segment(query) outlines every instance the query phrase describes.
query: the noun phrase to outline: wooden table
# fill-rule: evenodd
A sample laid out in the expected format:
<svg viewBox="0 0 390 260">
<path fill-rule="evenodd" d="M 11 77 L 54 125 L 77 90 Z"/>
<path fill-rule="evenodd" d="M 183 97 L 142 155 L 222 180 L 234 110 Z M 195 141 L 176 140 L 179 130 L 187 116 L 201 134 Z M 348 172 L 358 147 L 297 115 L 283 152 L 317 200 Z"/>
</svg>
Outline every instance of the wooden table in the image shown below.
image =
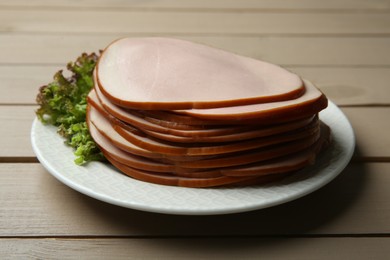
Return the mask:
<svg viewBox="0 0 390 260">
<path fill-rule="evenodd" d="M 258 258 L 275 259 L 384 259 L 390 254 L 390 74 L 390 0 L 287 0 L 234 0 L 195 1 L 185 0 L 126 1 L 114 0 L 56 1 L 0 0 L 0 258 L 28 258 L 49 259 L 53 258 L 110 259 L 122 258 L 183 259 L 215 258 L 224 259 Z M 29 135 L 36 105 L 35 100 L 38 87 L 50 81 L 53 74 L 84 51 L 91 52 L 104 47 L 114 39 L 122 36 L 167 36 L 188 39 L 279 64 L 313 81 L 346 113 L 355 130 L 357 146 L 353 160 L 341 175 L 325 187 L 305 197 L 283 205 L 247 213 L 217 216 L 179 216 L 148 213 L 110 205 L 85 196 L 65 186 L 49 174 L 37 160 L 31 148 Z"/>
</svg>

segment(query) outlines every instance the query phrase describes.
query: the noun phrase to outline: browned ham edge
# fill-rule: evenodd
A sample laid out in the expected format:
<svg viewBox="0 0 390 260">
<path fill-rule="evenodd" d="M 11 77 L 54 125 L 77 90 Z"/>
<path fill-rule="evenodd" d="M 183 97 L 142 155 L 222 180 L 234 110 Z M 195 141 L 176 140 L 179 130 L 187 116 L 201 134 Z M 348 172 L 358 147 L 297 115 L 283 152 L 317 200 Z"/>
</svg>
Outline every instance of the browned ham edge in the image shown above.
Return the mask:
<svg viewBox="0 0 390 260">
<path fill-rule="evenodd" d="M 184 156 L 171 156 L 159 153 L 152 152 L 148 150 L 144 149 L 129 142 L 120 135 L 113 129 L 109 119 L 104 117 L 100 116 L 95 120 L 91 119 L 91 115 L 90 111 L 93 107 L 89 105 L 87 108 L 87 120 L 88 124 L 94 125 L 97 130 L 114 145 L 120 149 L 124 151 L 132 154 L 141 156 L 165 162 L 172 161 L 172 162 L 183 161 L 195 160 L 207 158 L 203 156 L 201 157 L 196 156 L 192 157 Z M 97 112 L 95 115 L 99 115 Z"/>
<path fill-rule="evenodd" d="M 295 171 L 305 167 L 306 166 L 314 163 L 317 156 L 322 150 L 326 149 L 329 143 L 330 137 L 330 129 L 326 125 L 322 125 L 321 130 L 321 135 L 318 141 L 311 146 L 299 152 L 275 159 L 263 162 L 257 163 L 241 166 L 226 168 L 221 169 L 220 171 L 223 175 L 230 176 L 260 176 L 272 174 L 276 174 Z"/>
<path fill-rule="evenodd" d="M 157 174 L 153 172 L 149 172 L 136 169 L 125 165 L 120 163 L 108 155 L 106 155 L 108 160 L 116 167 L 124 173 L 129 176 L 139 180 L 157 184 L 173 186 L 189 187 L 194 188 L 200 188 L 222 186 L 241 182 L 255 179 L 257 177 L 234 177 L 224 176 L 212 178 L 190 178 L 174 176 L 169 175 L 165 174 Z"/>
<path fill-rule="evenodd" d="M 312 144 L 318 139 L 319 133 L 315 132 L 310 138 L 305 138 L 305 139 L 280 145 L 273 146 L 268 149 L 261 149 L 249 150 L 251 152 L 226 154 L 226 156 L 197 156 L 193 157 L 189 156 L 169 156 L 168 154 L 164 154 L 153 152 L 135 145 L 122 137 L 113 129 L 109 121 L 105 117 L 101 117 L 91 122 L 113 143 L 121 149 L 131 153 L 138 154 L 142 156 L 146 156 L 149 158 L 164 158 L 181 167 L 186 168 L 211 168 L 231 166 L 250 163 L 258 161 L 270 159 L 289 154 L 305 149 Z M 95 112 L 95 115 L 101 116 L 101 115 Z M 143 150 L 143 154 L 139 152 Z M 191 160 L 188 158 L 194 158 Z"/>
<path fill-rule="evenodd" d="M 156 174 L 156 173 L 139 170 L 133 168 L 120 163 L 113 158 L 108 155 L 107 158 L 110 162 L 122 172 L 127 175 L 131 177 L 143 181 L 163 185 L 184 187 L 193 188 L 205 188 L 223 186 L 245 186 L 258 184 L 267 183 L 280 180 L 287 176 L 291 174 L 290 172 L 273 175 L 258 176 L 234 177 L 224 176 L 211 178 L 191 177 L 189 178 L 176 176 L 172 176 L 164 174 Z"/>
<path fill-rule="evenodd" d="M 207 146 L 207 144 L 200 146 L 181 144 L 176 143 L 159 141 L 146 136 L 140 136 L 133 133 L 118 125 L 113 124 L 113 128 L 128 141 L 138 146 L 153 152 L 177 155 L 195 156 L 200 155 L 200 156 L 207 155 L 214 155 L 237 152 L 264 147 L 272 145 L 306 138 L 318 132 L 318 123 L 314 121 L 313 125 L 301 130 L 297 130 L 292 133 L 282 134 L 270 137 L 259 138 L 246 141 L 237 142 L 215 145 L 211 145 Z"/>
<path fill-rule="evenodd" d="M 126 128 L 124 124 L 119 122 L 122 118 L 126 119 L 123 121 L 142 129 L 146 134 L 167 141 L 188 143 L 191 142 L 222 142 L 246 140 L 258 137 L 263 137 L 294 130 L 305 126 L 316 118 L 311 117 L 287 123 L 274 125 L 265 127 L 256 126 L 246 127 L 226 127 L 222 128 L 184 131 L 180 130 L 174 130 L 160 126 L 157 127 L 157 132 L 152 130 L 156 130 L 156 126 L 145 123 L 142 118 L 137 118 L 134 116 L 131 120 L 124 118 L 123 115 L 118 117 L 118 114 L 114 113 L 105 106 L 103 102 L 96 95 L 98 91 L 96 93 L 93 89 L 89 95 L 89 100 L 92 105 L 107 117 L 110 116 L 114 118 L 117 123 Z M 130 131 L 134 131 L 133 127 Z"/>
<path fill-rule="evenodd" d="M 277 102 L 272 102 L 264 104 L 257 104 L 208 109 L 174 110 L 175 113 L 163 111 L 148 111 L 140 112 L 125 110 L 117 106 L 105 97 L 95 79 L 95 87 L 96 93 L 102 104 L 110 113 L 124 121 L 131 123 L 139 123 L 142 118 L 143 126 L 150 130 L 159 131 L 159 126 L 166 128 L 189 130 L 203 129 L 198 126 L 200 125 L 204 126 L 211 125 L 239 125 L 254 124 L 265 125 L 289 122 L 309 117 L 317 113 L 327 107 L 327 98 L 311 83 L 305 80 L 305 93 L 298 98 L 294 99 Z"/>
<path fill-rule="evenodd" d="M 115 105 L 105 98 L 98 88 L 95 88 L 90 94 L 90 101 L 94 103 L 95 106 L 100 105 L 108 112 L 113 116 L 127 123 L 135 126 L 140 128 L 163 133 L 176 135 L 181 136 L 209 136 L 226 134 L 231 133 L 235 133 L 246 130 L 246 127 L 241 126 L 223 127 L 207 127 L 205 130 L 205 127 L 194 127 L 190 125 L 180 124 L 180 127 L 178 127 L 178 123 L 174 122 L 165 122 L 165 124 L 160 121 L 157 122 L 152 120 L 148 120 L 141 114 L 134 111 L 131 112 Z"/>
<path fill-rule="evenodd" d="M 198 146 L 173 143 L 163 142 L 140 135 L 137 129 L 126 129 L 123 124 L 119 123 L 114 119 L 111 122 L 112 128 L 130 143 L 149 151 L 157 153 L 161 153 L 171 155 L 184 155 L 193 156 L 213 155 L 225 153 L 229 153 L 262 147 L 270 145 L 304 138 L 311 135 L 317 131 L 318 127 L 317 121 L 314 121 L 302 129 L 288 132 L 290 133 L 277 135 L 271 137 L 257 138 L 243 142 L 235 142 L 224 144 L 208 146 L 204 145 Z M 101 121 L 105 121 L 104 113 L 100 113 L 94 107 L 90 107 L 90 119 L 93 124 L 97 124 Z M 109 117 L 106 113 L 106 118 Z"/>
<path fill-rule="evenodd" d="M 218 169 L 214 171 L 196 172 L 185 171 L 182 173 L 160 173 L 161 168 L 167 167 L 167 169 L 174 171 L 174 166 L 161 164 L 150 161 L 139 159 L 134 163 L 134 160 L 130 160 L 130 165 L 128 159 L 123 159 L 124 154 L 118 156 L 117 152 L 113 152 L 112 147 L 108 149 L 102 149 L 105 155 L 113 165 L 128 175 L 137 179 L 165 185 L 172 185 L 188 187 L 204 187 L 234 184 L 253 184 L 268 181 L 277 180 L 284 176 L 283 174 L 298 170 L 304 167 L 314 159 L 315 154 L 311 154 L 307 150 L 289 157 L 265 162 L 261 164 L 232 168 Z M 329 130 L 323 125 L 323 131 L 320 138 L 312 148 L 317 154 L 323 145 L 329 138 Z M 108 142 L 104 143 L 96 134 L 99 133 L 89 124 L 92 134 L 95 140 L 99 141 L 100 146 L 106 147 L 112 145 Z M 276 175 L 265 178 L 254 178 L 271 174 Z M 235 178 L 228 178 L 224 177 L 219 173 L 223 173 L 227 176 L 235 176 Z M 140 165 L 141 160 L 142 168 L 136 167 Z"/>
<path fill-rule="evenodd" d="M 285 124 L 267 128 L 252 130 L 230 134 L 221 135 L 217 136 L 197 136 L 187 137 L 165 134 L 148 130 L 144 130 L 144 132 L 153 137 L 163 140 L 167 141 L 183 143 L 204 142 L 208 142 L 217 143 L 235 141 L 241 141 L 260 137 L 264 137 L 282 133 L 287 132 L 301 128 L 309 124 L 310 121 L 319 120 L 316 118 L 311 118 L 309 119 L 299 120 L 290 124 Z"/>
<path fill-rule="evenodd" d="M 176 165 L 158 162 L 152 160 L 127 153 L 116 147 L 111 143 L 102 135 L 101 135 L 89 119 L 88 124 L 92 136 L 106 156 L 110 156 L 118 162 L 133 168 L 141 170 L 160 172 L 166 172 L 178 176 L 196 178 L 208 178 L 219 177 L 224 175 L 229 176 L 260 176 L 272 174 L 288 172 L 302 168 L 314 160 L 315 156 L 320 149 L 325 138 L 322 139 L 310 147 L 301 152 L 291 155 L 273 160 L 260 163 L 245 165 L 236 167 L 218 168 L 211 170 L 194 171 L 194 169 L 184 168 L 179 167 Z M 88 118 L 90 118 L 91 109 L 88 109 Z M 324 131 L 322 135 L 327 134 Z M 325 127 L 323 131 L 327 130 Z"/>
<path fill-rule="evenodd" d="M 316 114 L 317 113 L 327 107 L 328 103 L 326 96 L 322 93 L 311 83 L 305 80 L 305 84 L 306 90 L 304 94 L 298 98 L 285 101 L 265 103 L 266 104 L 254 104 L 230 107 L 207 109 L 175 110 L 176 113 L 180 113 L 202 119 L 215 120 L 230 120 L 230 122 L 240 122 L 251 119 L 255 119 L 264 123 L 268 123 L 283 122 L 284 120 L 301 118 Z"/>
<path fill-rule="evenodd" d="M 117 148 L 98 132 L 88 119 L 88 126 L 92 136 L 106 156 L 112 157 L 115 161 L 136 169 L 148 171 L 165 172 L 178 176 L 194 178 L 210 178 L 219 177 L 224 175 L 229 176 L 261 176 L 289 172 L 300 169 L 313 162 L 316 156 L 323 147 L 327 140 L 329 135 L 329 129 L 323 126 L 321 135 L 322 137 L 312 146 L 300 152 L 288 156 L 266 161 L 264 162 L 240 166 L 236 167 L 218 168 L 214 170 L 196 171 L 192 171 L 191 169 L 181 168 L 171 164 L 157 162 L 125 152 Z"/>
<path fill-rule="evenodd" d="M 207 159 L 193 161 L 177 162 L 177 165 L 184 168 L 194 168 L 201 169 L 199 168 L 208 169 L 222 167 L 235 166 L 258 162 L 264 161 L 295 153 L 303 150 L 309 147 L 316 142 L 319 138 L 319 132 L 309 138 L 291 142 L 285 144 L 273 146 L 266 148 L 251 150 L 244 153 L 241 153 L 230 155 Z"/>
</svg>

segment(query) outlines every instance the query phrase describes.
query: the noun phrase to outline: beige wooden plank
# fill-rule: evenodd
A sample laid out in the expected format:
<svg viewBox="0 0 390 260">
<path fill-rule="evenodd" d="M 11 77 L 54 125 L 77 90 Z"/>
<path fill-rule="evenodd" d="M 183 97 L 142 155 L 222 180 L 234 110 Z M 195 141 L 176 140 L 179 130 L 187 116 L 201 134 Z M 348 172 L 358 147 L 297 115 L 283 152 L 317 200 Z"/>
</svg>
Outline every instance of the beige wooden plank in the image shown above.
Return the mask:
<svg viewBox="0 0 390 260">
<path fill-rule="evenodd" d="M 390 66 L 390 37 L 292 37 L 270 36 L 239 37 L 223 36 L 190 36 L 168 35 L 209 45 L 231 51 L 239 54 L 269 61 L 285 66 L 292 65 L 321 65 L 354 66 L 359 65 Z M 46 64 L 50 63 L 65 64 L 85 51 L 90 52 L 102 49 L 115 39 L 130 35 L 128 34 L 94 35 L 60 34 L 56 35 L 44 34 L 0 34 L 0 64 Z M 131 34 L 130 36 L 138 36 Z"/>
<path fill-rule="evenodd" d="M 32 150 L 30 142 L 30 132 L 33 119 L 35 115 L 34 111 L 36 107 L 30 106 L 0 106 L 0 126 L 1 124 L 0 133 L 0 157 L 9 158 L 14 158 L 33 157 L 35 156 Z"/>
<path fill-rule="evenodd" d="M 390 107 L 356 107 L 352 108 L 344 107 L 342 109 L 350 121 L 354 130 L 356 138 L 356 144 L 357 148 L 354 155 L 358 158 L 365 157 L 390 158 L 390 138 L 388 138 L 388 134 L 390 127 L 390 122 L 389 117 L 390 111 Z"/>
<path fill-rule="evenodd" d="M 387 119 L 390 112 L 390 107 L 354 107 L 352 108 L 344 107 L 343 110 L 350 120 L 355 131 L 358 149 L 357 158 L 374 158 L 385 159 L 390 157 L 390 138 L 382 138 L 387 136 L 390 126 L 390 121 Z M 0 130 L 0 157 L 6 158 L 25 157 L 33 157 L 34 155 L 30 146 L 29 134 L 34 116 L 34 112 L 35 106 L 0 106 L 0 124 L 2 127 Z"/>
<path fill-rule="evenodd" d="M 58 259 L 59 255 L 63 259 L 109 259 L 113 258 L 118 259 L 232 259 L 295 259 L 299 260 L 326 259 L 386 259 L 390 251 L 390 238 L 350 238 L 272 238 L 268 239 L 254 238 L 224 238 L 212 239 L 208 238 L 174 239 L 88 239 L 0 239 L 0 255 L 7 256 L 11 259 Z"/>
<path fill-rule="evenodd" d="M 371 105 L 390 104 L 390 84 L 390 68 L 334 68 L 330 67 L 326 68 L 306 68 L 294 67 L 290 69 L 299 75 L 310 80 L 314 83 L 334 102 L 339 105 Z"/>
<path fill-rule="evenodd" d="M 38 92 L 39 87 L 48 83 L 52 81 L 53 76 L 55 72 L 61 69 L 65 69 L 65 64 L 63 67 L 57 66 L 0 66 L 0 93 L 5 93 L 2 95 L 0 95 L 0 104 L 36 104 L 35 98 Z"/>
<path fill-rule="evenodd" d="M 308 79 L 315 83 L 328 97 L 339 105 L 362 105 L 383 104 L 390 105 L 389 85 L 390 79 L 390 68 L 366 68 L 341 67 L 336 68 L 326 67 L 326 68 L 287 67 L 287 68 Z M 60 69 L 64 69 L 66 65 L 62 66 L 0 66 L 0 92 L 8 95 L 0 95 L 0 104 L 35 104 L 35 99 L 39 86 L 46 84 L 52 80 L 52 75 Z"/>
<path fill-rule="evenodd" d="M 233 0 L 199 0 L 195 1 L 191 0 L 167 0 L 143 1 L 133 0 L 129 1 L 117 0 L 88 0 L 80 1 L 58 0 L 54 1 L 48 0 L 31 1 L 27 0 L 1 0 L 0 6 L 31 7 L 72 7 L 77 8 L 81 7 L 88 8 L 94 7 L 107 8 L 156 8 L 167 9 L 171 8 L 180 9 L 223 9 L 244 10 L 249 9 L 272 10 L 276 9 L 287 10 L 361 10 L 388 10 L 390 7 L 390 2 L 387 0 L 329 0 L 325 1 L 321 0 L 291 0 L 287 1 L 283 0 L 243 0 L 239 1 Z"/>
<path fill-rule="evenodd" d="M 344 234 L 390 234 L 390 205 L 388 201 L 390 194 L 390 163 L 362 163 L 352 162 L 342 174 L 325 187 L 305 197 L 292 202 L 271 208 L 246 213 L 214 216 L 180 216 L 149 213 L 119 207 L 104 203 L 80 194 L 62 184 L 44 170 L 40 164 L 0 164 L 0 236 L 135 236 L 242 236 L 265 235 L 303 235 L 312 234 L 321 235 Z"/>
<path fill-rule="evenodd" d="M 50 32 L 57 33 L 61 32 L 94 33 L 141 33 L 145 34 L 154 33 L 231 34 L 321 34 L 386 34 L 390 33 L 390 16 L 386 13 L 286 13 L 264 13 L 260 14 L 250 13 L 224 13 L 184 12 L 130 11 L 123 10 L 111 11 L 97 10 L 93 11 L 87 10 L 80 11 L 66 10 L 2 10 L 0 12 L 0 32 Z"/>
</svg>

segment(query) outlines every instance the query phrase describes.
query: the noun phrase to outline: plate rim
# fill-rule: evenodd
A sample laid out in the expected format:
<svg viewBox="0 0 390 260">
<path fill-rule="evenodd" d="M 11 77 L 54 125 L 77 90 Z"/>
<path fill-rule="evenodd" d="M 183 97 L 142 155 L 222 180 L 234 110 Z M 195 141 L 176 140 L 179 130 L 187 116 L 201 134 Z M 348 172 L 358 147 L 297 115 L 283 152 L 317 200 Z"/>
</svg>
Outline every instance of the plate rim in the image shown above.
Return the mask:
<svg viewBox="0 0 390 260">
<path fill-rule="evenodd" d="M 54 168 L 50 162 L 41 151 L 37 144 L 37 136 L 40 134 L 36 132 L 37 124 L 42 124 L 35 116 L 31 130 L 31 143 L 34 152 L 44 168 L 54 177 L 67 186 L 85 195 L 105 202 L 111 204 L 127 208 L 144 211 L 157 213 L 181 215 L 216 215 L 237 213 L 257 210 L 278 205 L 292 201 L 307 195 L 317 190 L 326 185 L 339 175 L 349 163 L 355 148 L 355 137 L 353 129 L 345 114 L 341 111 L 339 107 L 329 100 L 329 104 L 327 109 L 335 109 L 347 127 L 343 130 L 349 133 L 348 148 L 344 151 L 345 153 L 344 160 L 338 160 L 338 167 L 321 182 L 308 187 L 302 192 L 298 192 L 286 198 L 281 198 L 274 200 L 251 205 L 245 205 L 232 207 L 209 209 L 211 208 L 193 208 L 157 207 L 140 203 L 138 202 L 124 201 L 119 198 L 114 198 L 105 194 L 99 193 L 88 187 L 84 186 L 80 183 L 76 183 L 58 170 Z M 177 189 L 190 189 L 192 188 L 177 187 L 173 187 Z M 73 150 L 69 147 L 69 152 L 73 154 Z M 154 185 L 161 186 L 157 184 L 148 183 L 148 185 Z M 99 162 L 91 162 L 93 163 L 103 164 Z M 133 179 L 133 181 L 140 182 L 140 181 Z M 59 134 L 57 138 L 61 138 Z M 235 188 L 240 190 L 240 187 Z M 54 127 L 49 125 L 48 125 L 48 127 Z M 197 187 L 195 190 L 199 190 Z M 214 188 L 206 188 L 210 189 Z"/>
</svg>

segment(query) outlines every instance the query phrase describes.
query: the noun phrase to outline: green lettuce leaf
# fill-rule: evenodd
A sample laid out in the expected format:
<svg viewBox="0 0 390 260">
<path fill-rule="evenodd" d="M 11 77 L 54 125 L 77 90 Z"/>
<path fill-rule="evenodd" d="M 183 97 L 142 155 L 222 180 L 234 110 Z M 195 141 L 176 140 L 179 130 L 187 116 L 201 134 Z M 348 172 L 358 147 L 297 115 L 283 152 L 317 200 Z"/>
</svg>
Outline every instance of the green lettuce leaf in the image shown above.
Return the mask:
<svg viewBox="0 0 390 260">
<path fill-rule="evenodd" d="M 75 149 L 74 155 L 76 156 L 75 163 L 81 165 L 89 161 L 104 160 L 104 157 L 96 144 L 90 135 L 86 122 L 87 95 L 93 86 L 92 74 L 99 56 L 95 53 L 89 54 L 84 53 L 74 62 L 68 63 L 67 68 L 72 75 L 68 77 L 64 77 L 62 69 L 55 74 L 52 82 L 40 88 L 36 100 L 39 106 L 36 112 L 38 119 L 45 124 L 50 124 L 58 127 L 58 133 L 65 138 L 65 143 Z"/>
</svg>

